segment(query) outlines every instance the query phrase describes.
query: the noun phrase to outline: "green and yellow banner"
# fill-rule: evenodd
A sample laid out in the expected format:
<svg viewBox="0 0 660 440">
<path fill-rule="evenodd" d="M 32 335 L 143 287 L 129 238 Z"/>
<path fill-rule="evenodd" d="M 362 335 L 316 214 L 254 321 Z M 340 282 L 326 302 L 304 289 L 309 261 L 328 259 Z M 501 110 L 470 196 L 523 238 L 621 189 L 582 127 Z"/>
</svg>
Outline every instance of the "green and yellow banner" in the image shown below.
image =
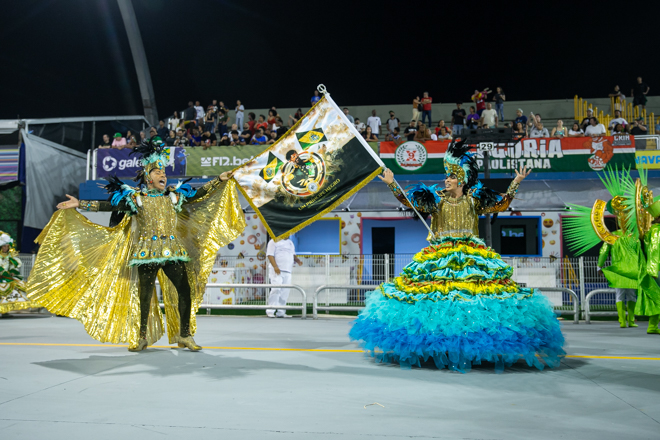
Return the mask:
<svg viewBox="0 0 660 440">
<path fill-rule="evenodd" d="M 215 176 L 227 171 L 229 171 L 246 163 L 266 149 L 268 145 L 246 145 L 244 146 L 212 146 L 205 150 L 201 147 L 185 147 L 184 153 L 186 157 L 186 176 Z"/>
<path fill-rule="evenodd" d="M 263 221 L 272 238 L 278 240 L 286 237 L 322 217 L 366 184 L 382 171 L 383 163 L 371 147 L 357 131 L 327 93 L 303 118 L 273 145 L 233 172 L 239 188 Z"/>
</svg>

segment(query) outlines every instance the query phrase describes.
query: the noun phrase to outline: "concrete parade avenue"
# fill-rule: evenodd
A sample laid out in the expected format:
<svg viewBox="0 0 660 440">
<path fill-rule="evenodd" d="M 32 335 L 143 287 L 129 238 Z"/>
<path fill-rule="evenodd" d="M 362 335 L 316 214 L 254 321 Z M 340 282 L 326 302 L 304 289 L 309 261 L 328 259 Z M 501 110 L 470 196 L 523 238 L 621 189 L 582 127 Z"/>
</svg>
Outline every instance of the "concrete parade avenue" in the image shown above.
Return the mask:
<svg viewBox="0 0 660 440">
<path fill-rule="evenodd" d="M 264 317 L 198 316 L 197 342 L 205 348 L 199 352 L 171 348 L 165 335 L 157 344 L 140 353 L 127 352 L 127 347 L 99 343 L 88 336 L 79 321 L 43 314 L 16 314 L 0 318 L 0 439 L 159 439 L 163 438 L 212 439 L 539 439 L 656 439 L 660 437 L 660 335 L 646 335 L 645 321 L 636 328 L 620 329 L 617 322 L 562 323 L 567 355 L 558 369 L 538 371 L 521 361 L 497 375 L 491 363 L 475 367 L 466 374 L 437 369 L 432 363 L 407 371 L 396 365 L 374 363 L 347 336 L 352 318 L 321 315 L 319 320 L 269 319 Z"/>
</svg>

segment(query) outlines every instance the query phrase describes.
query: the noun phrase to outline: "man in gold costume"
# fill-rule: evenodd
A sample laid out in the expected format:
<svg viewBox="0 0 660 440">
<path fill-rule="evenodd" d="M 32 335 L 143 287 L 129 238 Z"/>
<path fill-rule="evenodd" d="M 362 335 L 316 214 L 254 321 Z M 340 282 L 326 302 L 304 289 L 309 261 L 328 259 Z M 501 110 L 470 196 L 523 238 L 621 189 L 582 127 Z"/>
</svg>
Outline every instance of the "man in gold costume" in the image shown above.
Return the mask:
<svg viewBox="0 0 660 440">
<path fill-rule="evenodd" d="M 161 285 L 167 318 L 169 342 L 196 351 L 202 348 L 192 339 L 196 329 L 195 315 L 204 294 L 205 284 L 219 248 L 236 238 L 246 226 L 234 182 L 229 173 L 224 173 L 196 190 L 184 182 L 168 188 L 165 170 L 168 161 L 162 139 L 154 137 L 133 150 L 141 155 L 143 169 L 136 180 L 141 186 L 135 189 L 113 176 L 106 188 L 111 193 L 108 201 L 85 201 L 66 195 L 70 199 L 57 205 L 58 210 L 37 240 L 41 245 L 34 268 L 28 280 L 28 296 L 52 312 L 78 319 L 92 337 L 102 342 L 129 342 L 129 351 L 141 351 L 159 339 L 165 331 L 157 298 L 153 295 L 157 276 Z M 108 228 L 90 222 L 72 208 L 90 211 L 119 211 L 126 214 L 118 225 Z"/>
</svg>

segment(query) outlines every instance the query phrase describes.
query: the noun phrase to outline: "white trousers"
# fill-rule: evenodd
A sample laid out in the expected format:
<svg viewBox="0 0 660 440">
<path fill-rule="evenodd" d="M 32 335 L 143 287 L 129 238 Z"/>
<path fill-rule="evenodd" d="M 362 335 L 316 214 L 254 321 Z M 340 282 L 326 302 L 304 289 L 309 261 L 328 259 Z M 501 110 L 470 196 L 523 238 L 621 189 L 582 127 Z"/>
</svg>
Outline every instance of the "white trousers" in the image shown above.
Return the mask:
<svg viewBox="0 0 660 440">
<path fill-rule="evenodd" d="M 637 300 L 637 294 L 636 296 L 637 290 L 635 289 L 629 289 L 615 288 L 616 302 L 631 302 L 629 301 L 636 302 Z"/>
<path fill-rule="evenodd" d="M 290 289 L 288 288 L 271 288 L 271 290 L 268 299 L 268 304 L 274 306 L 285 306 L 288 298 Z M 291 284 L 291 273 L 281 271 L 279 276 L 273 271 L 269 271 L 270 284 Z M 277 310 L 277 316 L 282 316 L 286 314 L 286 310 Z M 270 315 L 275 313 L 275 309 L 267 309 L 266 313 Z"/>
</svg>

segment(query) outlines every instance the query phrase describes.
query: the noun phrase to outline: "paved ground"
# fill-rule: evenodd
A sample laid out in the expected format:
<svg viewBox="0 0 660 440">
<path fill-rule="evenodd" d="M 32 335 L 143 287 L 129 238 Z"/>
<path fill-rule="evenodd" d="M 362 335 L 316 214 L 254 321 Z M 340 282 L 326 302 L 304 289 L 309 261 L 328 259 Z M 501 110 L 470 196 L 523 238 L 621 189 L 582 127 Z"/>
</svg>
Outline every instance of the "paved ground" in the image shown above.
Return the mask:
<svg viewBox="0 0 660 440">
<path fill-rule="evenodd" d="M 586 357 L 567 357 L 559 369 L 539 372 L 521 364 L 498 375 L 489 367 L 477 367 L 467 375 L 428 367 L 403 370 L 397 366 L 377 364 L 362 355 L 347 337 L 349 318 L 271 320 L 260 317 L 234 317 L 200 316 L 197 342 L 209 348 L 199 353 L 169 349 L 163 337 L 161 345 L 141 353 L 130 353 L 123 347 L 100 344 L 88 337 L 81 324 L 67 318 L 22 316 L 0 319 L 0 439 L 133 439 L 189 438 L 194 439 L 367 439 L 371 438 L 506 439 L 660 439 L 660 336 L 645 335 L 644 323 L 637 329 L 619 329 L 614 322 L 575 325 L 563 323 L 569 355 Z M 287 348 L 296 350 L 265 350 L 269 348 Z M 340 351 L 303 351 L 313 349 Z"/>
</svg>

